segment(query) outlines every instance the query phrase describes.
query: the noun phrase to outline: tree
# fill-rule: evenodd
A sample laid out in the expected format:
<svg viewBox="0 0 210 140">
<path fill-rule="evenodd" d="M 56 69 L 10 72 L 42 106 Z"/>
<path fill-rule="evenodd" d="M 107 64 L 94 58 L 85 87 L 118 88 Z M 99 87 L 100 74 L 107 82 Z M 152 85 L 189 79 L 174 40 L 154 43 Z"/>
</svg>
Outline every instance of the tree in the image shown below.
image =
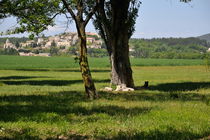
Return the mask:
<svg viewBox="0 0 210 140">
<path fill-rule="evenodd" d="M 19 48 L 20 46 L 19 42 L 17 40 L 15 43 L 16 48 Z"/>
<path fill-rule="evenodd" d="M 51 44 L 51 47 L 56 47 L 57 46 L 54 40 L 53 40 Z"/>
<path fill-rule="evenodd" d="M 139 0 L 101 0 L 97 12 L 95 13 L 95 17 L 94 24 L 96 28 L 99 32 L 103 39 L 107 47 L 108 53 L 110 58 L 111 68 L 111 83 L 117 85 L 124 84 L 129 87 L 134 87 L 134 83 L 132 75 L 132 71 L 129 58 L 129 40 L 135 30 L 135 27 L 134 27 L 136 19 L 138 15 L 138 10 L 141 3 Z M 192 0 L 190 0 L 179 0 L 182 2 L 188 2 Z"/>
<path fill-rule="evenodd" d="M 61 14 L 65 14 L 68 20 L 70 18 L 75 21 L 79 40 L 80 40 L 80 47 L 79 51 L 80 53 L 79 62 L 86 93 L 89 98 L 96 98 L 97 94 L 93 80 L 91 74 L 89 67 L 87 56 L 86 37 L 85 28 L 87 24 L 95 12 L 98 5 L 98 2 L 95 0 L 76 0 L 72 1 L 64 0 L 30 0 L 32 1 L 24 0 L 0 0 L 0 18 L 5 18 L 9 16 L 13 16 L 17 17 L 17 21 L 21 27 L 18 27 L 10 33 L 22 33 L 26 31 L 31 33 L 30 37 L 33 38 L 34 34 L 38 34 L 47 29 L 49 25 L 54 26 L 54 19 L 57 15 Z M 89 4 L 89 6 L 86 5 Z"/>
<path fill-rule="evenodd" d="M 76 24 L 77 31 L 80 45 L 80 51 L 79 49 L 80 55 L 79 62 L 80 66 L 80 70 L 81 70 L 86 92 L 89 98 L 97 98 L 97 94 L 96 90 L 91 74 L 89 67 L 87 55 L 87 45 L 85 28 L 87 24 L 95 12 L 98 4 L 96 2 L 95 6 L 91 6 L 94 8 L 88 9 L 86 8 L 84 1 L 80 0 L 77 0 L 76 3 L 75 7 L 77 11 L 77 14 L 74 13 L 73 10 L 67 2 L 66 0 L 62 0 L 63 3 L 65 7 L 71 15 Z M 86 15 L 87 15 L 85 19 L 83 17 L 84 11 L 86 11 Z M 88 3 L 87 0 L 86 3 Z"/>
<path fill-rule="evenodd" d="M 136 21 L 139 5 L 140 7 L 140 2 L 137 1 L 139 0 L 108 0 L 110 1 L 101 0 L 99 6 L 98 10 L 95 14 L 95 17 L 94 24 L 96 28 L 99 32 L 103 39 L 107 47 L 108 53 L 110 58 L 111 68 L 111 83 L 117 85 L 125 84 L 128 87 L 134 87 L 134 83 L 132 75 L 132 71 L 129 58 L 129 40 L 134 31 L 135 19 Z"/>
<path fill-rule="evenodd" d="M 51 48 L 50 46 L 50 54 L 53 56 L 58 55 L 59 49 L 56 47 L 52 46 Z"/>
</svg>

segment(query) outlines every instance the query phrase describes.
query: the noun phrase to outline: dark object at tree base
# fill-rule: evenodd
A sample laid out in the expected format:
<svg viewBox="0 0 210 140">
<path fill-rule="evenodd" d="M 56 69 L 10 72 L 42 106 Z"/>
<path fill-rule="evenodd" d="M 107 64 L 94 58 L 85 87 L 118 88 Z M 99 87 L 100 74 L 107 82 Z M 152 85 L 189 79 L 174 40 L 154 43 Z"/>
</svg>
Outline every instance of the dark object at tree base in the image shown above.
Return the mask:
<svg viewBox="0 0 210 140">
<path fill-rule="evenodd" d="M 143 87 L 144 88 L 148 88 L 149 86 L 149 81 L 145 81 L 145 83 Z"/>
<path fill-rule="evenodd" d="M 149 81 L 145 81 L 144 85 L 142 86 L 138 86 L 134 88 L 135 90 L 148 89 L 149 87 Z"/>
</svg>

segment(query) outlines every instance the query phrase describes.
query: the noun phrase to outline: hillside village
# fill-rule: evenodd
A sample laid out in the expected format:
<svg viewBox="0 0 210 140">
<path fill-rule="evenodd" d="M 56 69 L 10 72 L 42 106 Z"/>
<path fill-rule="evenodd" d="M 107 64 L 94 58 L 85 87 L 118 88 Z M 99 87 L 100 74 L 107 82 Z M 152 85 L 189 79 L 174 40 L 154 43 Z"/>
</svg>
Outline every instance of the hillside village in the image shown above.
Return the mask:
<svg viewBox="0 0 210 140">
<path fill-rule="evenodd" d="M 59 35 L 47 37 L 40 37 L 33 40 L 29 40 L 25 42 L 21 42 L 16 44 L 11 42 L 9 39 L 7 39 L 3 46 L 4 49 L 14 49 L 18 51 L 20 56 L 51 56 L 50 51 L 52 48 L 56 48 L 61 52 L 66 53 L 64 52 L 68 52 L 69 48 L 76 46 L 77 46 L 78 40 L 78 38 L 77 33 L 71 32 L 67 32 L 69 33 L 64 33 Z M 87 32 L 87 48 L 90 48 L 99 49 L 102 47 L 102 43 L 103 43 L 99 35 L 96 33 Z"/>
<path fill-rule="evenodd" d="M 182 38 L 164 38 L 142 39 L 130 39 L 129 44 L 129 56 L 137 58 L 153 58 L 176 59 L 203 59 L 210 56 L 210 44 L 207 40 L 209 36 L 205 35 L 195 38 L 196 37 Z M 34 40 L 29 40 L 31 39 L 25 37 L 19 38 L 15 37 L 7 38 L 0 38 L 0 55 L 9 55 L 32 56 L 78 56 L 78 47 L 79 43 L 77 33 L 71 32 L 67 32 L 69 33 L 65 33 L 53 36 L 46 37 L 44 36 L 38 38 L 34 38 Z M 95 33 L 87 32 L 87 48 L 88 48 L 87 52 L 88 56 L 93 57 L 107 57 L 108 55 L 105 45 L 99 35 Z"/>
</svg>

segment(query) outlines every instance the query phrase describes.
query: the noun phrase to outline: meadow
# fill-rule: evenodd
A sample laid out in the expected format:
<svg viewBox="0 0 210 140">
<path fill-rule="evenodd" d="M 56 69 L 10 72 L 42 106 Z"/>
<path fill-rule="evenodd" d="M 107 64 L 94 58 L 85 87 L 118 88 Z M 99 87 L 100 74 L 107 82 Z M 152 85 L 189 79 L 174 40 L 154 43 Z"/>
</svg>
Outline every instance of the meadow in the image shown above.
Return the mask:
<svg viewBox="0 0 210 140">
<path fill-rule="evenodd" d="M 51 69 L 60 68 L 58 69 L 65 68 L 78 68 L 79 66 L 78 61 L 75 61 L 73 57 L 43 57 L 23 56 L 8 56 L 0 55 L 0 69 L 43 69 L 48 68 L 46 69 Z M 199 59 L 149 59 L 131 58 L 131 62 L 132 66 L 185 66 L 204 65 L 206 61 Z M 110 58 L 107 57 L 103 58 L 89 58 L 90 67 L 95 68 L 109 68 L 109 59 Z"/>
<path fill-rule="evenodd" d="M 119 92 L 103 92 L 98 90 L 109 85 L 109 63 L 108 58 L 90 58 L 90 64 L 92 73 L 100 98 L 96 100 L 88 100 L 85 95 L 81 75 L 79 71 L 78 64 L 74 62 L 74 58 L 62 57 L 48 57 L 50 58 L 38 57 L 0 56 L 0 139 L 121 139 L 134 139 L 171 140 L 184 139 L 210 139 L 210 73 L 203 64 L 203 60 L 172 60 L 162 59 L 158 60 L 152 59 L 132 59 L 133 70 L 135 85 L 142 86 L 145 81 L 149 81 L 149 89 L 143 89 L 125 93 Z"/>
</svg>

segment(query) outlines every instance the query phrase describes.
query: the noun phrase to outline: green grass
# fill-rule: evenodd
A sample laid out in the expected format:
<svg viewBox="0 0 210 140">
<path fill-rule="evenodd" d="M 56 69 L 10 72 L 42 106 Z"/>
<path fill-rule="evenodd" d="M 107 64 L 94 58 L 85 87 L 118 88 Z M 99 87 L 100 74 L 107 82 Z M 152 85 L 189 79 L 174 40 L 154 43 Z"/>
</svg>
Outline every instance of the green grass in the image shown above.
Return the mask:
<svg viewBox="0 0 210 140">
<path fill-rule="evenodd" d="M 210 134 L 210 72 L 205 70 L 205 66 L 153 66 L 141 67 L 137 66 L 133 67 L 135 84 L 139 86 L 143 85 L 145 80 L 149 81 L 150 88 L 146 90 L 138 90 L 134 92 L 124 93 L 107 93 L 99 91 L 99 89 L 109 85 L 109 72 L 108 68 L 93 67 L 92 74 L 95 80 L 97 88 L 99 92 L 100 98 L 93 101 L 86 99 L 80 72 L 74 68 L 63 68 L 61 64 L 56 64 L 54 69 L 52 59 L 59 63 L 63 59 L 67 60 L 70 58 L 52 58 L 47 62 L 51 62 L 48 67 L 41 67 L 41 69 L 36 69 L 23 65 L 19 68 L 21 62 L 14 60 L 13 64 L 8 64 L 0 70 L 0 139 L 96 139 L 163 139 L 178 140 L 207 138 Z M 41 62 L 44 58 L 38 58 L 28 57 L 25 59 L 40 59 Z M 30 64 L 42 66 L 40 62 Z M 16 63 L 16 67 L 10 66 Z"/>
<path fill-rule="evenodd" d="M 0 55 L 0 69 L 47 69 L 64 68 L 62 69 L 69 68 L 78 68 L 79 66 L 77 61 L 76 63 L 73 57 L 36 57 L 30 56 L 32 57 L 26 56 L 4 56 Z M 181 59 L 145 59 L 135 58 L 131 58 L 131 62 L 132 66 L 176 66 L 195 65 L 205 65 L 204 60 Z M 90 65 L 90 67 L 95 68 L 109 67 L 109 59 L 107 58 L 91 58 L 89 59 Z"/>
</svg>

